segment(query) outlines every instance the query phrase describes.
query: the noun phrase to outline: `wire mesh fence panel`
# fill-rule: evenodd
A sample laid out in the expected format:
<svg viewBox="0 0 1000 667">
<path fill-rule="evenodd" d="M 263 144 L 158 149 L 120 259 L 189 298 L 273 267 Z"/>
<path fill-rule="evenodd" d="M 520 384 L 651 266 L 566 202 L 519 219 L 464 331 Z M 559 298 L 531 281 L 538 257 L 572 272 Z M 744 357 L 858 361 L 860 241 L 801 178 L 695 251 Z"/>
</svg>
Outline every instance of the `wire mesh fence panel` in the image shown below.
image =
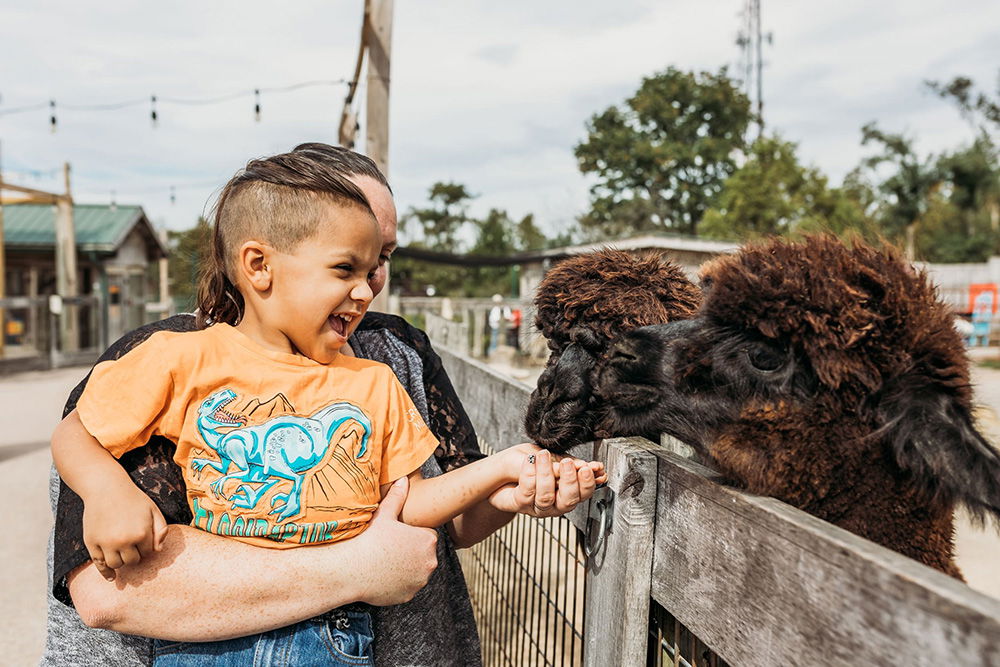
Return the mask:
<svg viewBox="0 0 1000 667">
<path fill-rule="evenodd" d="M 730 667 L 727 663 L 717 656 L 711 649 L 660 605 L 653 602 L 650 611 L 650 641 L 647 662 L 648 667 Z"/>
<path fill-rule="evenodd" d="M 533 667 L 569 667 L 583 664 L 583 638 L 585 595 L 585 558 L 577 536 L 577 529 L 565 518 L 536 519 L 519 514 L 514 520 L 484 542 L 460 553 L 483 646 L 483 660 L 486 667 L 520 666 Z"/>
</svg>

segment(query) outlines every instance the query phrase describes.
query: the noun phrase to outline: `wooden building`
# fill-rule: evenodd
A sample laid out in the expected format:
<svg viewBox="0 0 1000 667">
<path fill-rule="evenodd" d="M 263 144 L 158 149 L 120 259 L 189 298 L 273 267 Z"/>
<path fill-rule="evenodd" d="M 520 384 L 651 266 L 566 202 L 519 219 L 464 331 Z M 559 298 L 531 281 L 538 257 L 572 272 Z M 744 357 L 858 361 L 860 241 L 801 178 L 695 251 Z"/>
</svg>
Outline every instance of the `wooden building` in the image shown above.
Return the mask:
<svg viewBox="0 0 1000 667">
<path fill-rule="evenodd" d="M 160 316 L 168 300 L 166 262 L 168 249 L 140 206 L 73 204 L 73 214 L 76 242 L 77 290 L 82 297 L 95 297 L 96 312 L 80 314 L 84 347 L 102 347 L 132 329 Z M 9 298 L 26 297 L 33 303 L 57 293 L 55 257 L 56 237 L 56 207 L 49 204 L 15 204 L 3 206 L 3 227 L 5 246 L 5 296 Z M 7 313 L 6 332 L 8 342 L 16 345 L 19 332 L 33 338 L 39 335 L 38 314 L 33 311 L 19 312 L 12 310 Z"/>
</svg>

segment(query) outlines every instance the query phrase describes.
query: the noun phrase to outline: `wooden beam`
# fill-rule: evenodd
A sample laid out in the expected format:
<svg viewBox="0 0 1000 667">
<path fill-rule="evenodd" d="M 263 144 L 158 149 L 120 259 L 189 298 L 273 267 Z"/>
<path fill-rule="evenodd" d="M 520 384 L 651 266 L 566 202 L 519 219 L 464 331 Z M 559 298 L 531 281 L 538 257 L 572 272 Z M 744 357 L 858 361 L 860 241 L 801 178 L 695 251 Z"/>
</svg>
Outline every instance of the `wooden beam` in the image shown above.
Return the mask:
<svg viewBox="0 0 1000 667">
<path fill-rule="evenodd" d="M 338 131 L 338 140 L 341 146 L 352 149 L 355 147 L 357 124 L 357 116 L 353 109 L 353 102 L 359 81 L 366 50 L 366 36 L 368 28 L 368 17 L 369 9 L 367 1 L 363 19 L 355 70 L 349 84 L 348 92 L 345 99 Z"/>
<path fill-rule="evenodd" d="M 76 245 L 72 198 L 70 192 L 70 165 L 64 162 L 63 170 L 66 193 L 58 199 L 56 217 L 56 244 L 55 253 L 57 292 L 63 298 L 72 298 L 78 295 L 77 278 Z M 76 306 L 66 306 L 60 317 L 61 351 L 65 353 L 78 351 L 79 333 L 76 314 Z"/>
<path fill-rule="evenodd" d="M 581 451 L 586 445 L 574 449 L 571 454 L 590 460 L 604 460 L 609 478 L 606 486 L 612 493 L 613 503 L 596 495 L 589 503 L 588 525 L 584 535 L 594 550 L 588 561 L 583 663 L 588 667 L 626 667 L 645 664 L 648 640 L 645 630 L 648 625 L 650 602 L 649 596 L 657 490 L 657 460 L 654 453 L 658 446 L 641 437 L 609 439 L 595 443 L 593 452 Z M 611 515 L 609 527 L 602 531 L 601 523 L 607 519 L 603 513 Z M 593 543 L 598 534 L 604 538 L 601 544 Z"/>
<path fill-rule="evenodd" d="M 17 197 L 4 197 L 0 196 L 0 204 L 5 205 L 30 204 L 54 204 L 58 199 L 59 197 L 38 195 L 27 195 L 29 196 Z"/>
<path fill-rule="evenodd" d="M 61 195 L 23 186 L 16 185 L 0 180 L 0 190 L 8 190 L 46 198 L 48 202 L 52 202 L 53 200 L 67 197 L 67 195 Z"/>
<path fill-rule="evenodd" d="M 751 667 L 778 665 L 1000 665 L 1000 600 L 992 599 L 939 572 L 771 498 L 750 495 L 718 483 L 718 474 L 668 452 L 657 452 L 659 470 L 651 596 L 729 664 Z"/>
</svg>

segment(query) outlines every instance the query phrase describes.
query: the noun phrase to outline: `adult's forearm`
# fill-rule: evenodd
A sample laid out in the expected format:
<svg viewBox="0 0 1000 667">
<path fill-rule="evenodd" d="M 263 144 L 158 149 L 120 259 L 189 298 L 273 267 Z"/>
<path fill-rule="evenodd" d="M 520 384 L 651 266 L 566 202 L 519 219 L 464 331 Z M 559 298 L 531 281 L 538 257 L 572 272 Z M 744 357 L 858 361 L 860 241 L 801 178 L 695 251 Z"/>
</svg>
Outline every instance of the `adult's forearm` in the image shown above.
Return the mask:
<svg viewBox="0 0 1000 667">
<path fill-rule="evenodd" d="M 330 545 L 281 550 L 262 548 L 216 536 L 185 526 L 170 526 L 162 551 L 118 572 L 118 581 L 108 583 L 90 563 L 71 573 L 68 583 L 72 599 L 85 624 L 120 632 L 180 641 L 202 641 L 232 638 L 283 627 L 363 597 L 366 583 L 365 573 L 348 567 L 331 568 L 331 560 L 342 564 L 365 562 L 353 539 Z"/>
</svg>

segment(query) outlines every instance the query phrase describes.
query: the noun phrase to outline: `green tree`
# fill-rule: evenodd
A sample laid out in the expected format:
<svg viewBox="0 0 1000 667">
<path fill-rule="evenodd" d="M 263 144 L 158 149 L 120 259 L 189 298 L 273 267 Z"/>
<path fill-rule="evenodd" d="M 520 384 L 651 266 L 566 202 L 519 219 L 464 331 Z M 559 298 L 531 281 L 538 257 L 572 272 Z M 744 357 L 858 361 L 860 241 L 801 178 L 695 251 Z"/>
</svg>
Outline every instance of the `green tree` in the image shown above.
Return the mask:
<svg viewBox="0 0 1000 667">
<path fill-rule="evenodd" d="M 942 180 L 936 162 L 932 156 L 921 158 L 916 154 L 910 139 L 900 134 L 890 134 L 879 129 L 875 123 L 868 123 L 862 129 L 862 145 L 876 144 L 881 150 L 876 154 L 864 159 L 861 165 L 875 173 L 885 164 L 892 170 L 878 186 L 880 197 L 877 218 L 883 233 L 890 239 L 904 244 L 906 255 L 911 258 L 916 258 L 916 233 L 921 220 L 928 209 L 932 194 L 939 188 Z"/>
<path fill-rule="evenodd" d="M 536 250 L 545 248 L 548 241 L 543 231 L 536 226 L 533 214 L 527 214 L 516 224 L 515 233 L 515 241 L 516 249 L 524 251 L 531 250 Z"/>
<path fill-rule="evenodd" d="M 451 182 L 436 182 L 431 187 L 429 193 L 430 208 L 413 208 L 401 219 L 404 230 L 409 231 L 413 224 L 419 225 L 423 238 L 423 247 L 437 251 L 456 252 L 460 246 L 458 238 L 460 231 L 470 219 L 467 213 L 468 205 L 476 195 L 471 194 L 464 185 Z"/>
<path fill-rule="evenodd" d="M 205 218 L 199 217 L 195 227 L 182 231 L 168 231 L 168 240 L 170 251 L 168 262 L 168 272 L 171 292 L 176 308 L 183 312 L 192 312 L 196 305 L 198 273 L 203 254 L 210 251 L 212 239 L 212 227 Z"/>
<path fill-rule="evenodd" d="M 986 135 L 981 135 L 970 145 L 943 156 L 936 162 L 943 186 L 932 195 L 928 210 L 918 232 L 916 242 L 919 256 L 929 261 L 942 262 L 981 262 L 998 251 L 998 193 L 1000 178 L 996 149 Z"/>
<path fill-rule="evenodd" d="M 491 209 L 485 218 L 475 221 L 478 231 L 478 237 L 469 255 L 482 255 L 500 257 L 512 254 L 516 249 L 515 239 L 517 235 L 517 227 L 505 210 Z M 510 291 L 512 267 L 508 266 L 476 266 L 469 269 L 470 278 L 466 283 L 465 293 L 469 296 L 488 296 L 498 293 L 504 294 Z"/>
<path fill-rule="evenodd" d="M 987 94 L 975 90 L 975 83 L 968 77 L 960 76 L 947 83 L 929 81 L 925 84 L 943 99 L 952 101 L 959 109 L 962 114 L 981 134 L 988 135 L 1000 131 L 1000 77 L 998 77 L 996 99 L 991 99 Z"/>
<path fill-rule="evenodd" d="M 468 212 L 468 206 L 475 195 L 471 194 L 464 185 L 452 182 L 436 182 L 428 190 L 429 207 L 411 207 L 402 217 L 400 223 L 401 231 L 407 236 L 416 237 L 406 242 L 407 246 L 440 252 L 459 253 L 463 250 L 460 238 L 462 230 L 471 222 Z M 461 293 L 464 280 L 463 272 L 457 267 L 402 257 L 393 260 L 393 282 L 402 293 L 423 295 L 430 287 L 439 295 L 456 295 Z"/>
<path fill-rule="evenodd" d="M 467 254 L 473 258 L 477 255 L 496 257 L 507 256 L 517 251 L 545 247 L 547 240 L 530 213 L 516 223 L 505 210 L 492 209 L 481 220 L 468 215 L 468 206 L 472 196 L 464 185 L 453 183 L 436 183 L 429 190 L 430 207 L 423 208 L 411 208 L 404 217 L 406 232 L 418 225 L 421 238 L 405 244 L 410 247 L 462 255 L 465 249 L 460 241 L 463 231 L 475 233 L 475 239 Z M 424 294 L 428 286 L 433 286 L 437 295 L 463 296 L 489 296 L 496 293 L 508 293 L 511 289 L 511 266 L 469 266 L 449 265 L 400 257 L 393 262 L 393 280 L 404 294 Z"/>
<path fill-rule="evenodd" d="M 580 219 L 581 226 L 591 237 L 616 236 L 632 232 L 663 230 L 695 234 L 703 214 L 715 201 L 726 178 L 736 170 L 735 158 L 745 145 L 744 136 L 752 115 L 749 101 L 722 68 L 718 73 L 692 73 L 670 68 L 663 72 L 644 79 L 637 92 L 620 106 L 613 106 L 591 117 L 586 126 L 587 138 L 575 147 L 575 154 L 581 171 L 597 179 L 591 190 L 591 210 Z"/>
<path fill-rule="evenodd" d="M 836 234 L 865 233 L 865 220 L 861 207 L 842 190 L 828 187 L 827 179 L 818 169 L 800 166 L 796 153 L 796 145 L 776 137 L 763 136 L 755 141 L 749 150 L 748 160 L 725 182 L 716 207 L 707 211 L 701 224 L 701 234 L 708 237 L 743 241 L 764 236 L 793 234 L 805 231 L 829 231 Z"/>
<path fill-rule="evenodd" d="M 976 137 L 971 146 L 942 159 L 941 165 L 954 189 L 951 201 L 966 219 L 966 228 L 972 235 L 972 226 L 985 215 L 989 217 L 990 232 L 994 237 L 1000 234 L 1000 167 L 998 163 L 998 144 L 1000 140 L 1000 77 L 998 79 L 996 96 L 991 99 L 987 94 L 976 90 L 974 82 L 969 78 L 960 76 L 947 83 L 927 82 L 928 86 L 942 98 L 953 103 L 975 131 Z M 1000 252 L 995 238 L 990 246 L 993 253 Z"/>
</svg>

